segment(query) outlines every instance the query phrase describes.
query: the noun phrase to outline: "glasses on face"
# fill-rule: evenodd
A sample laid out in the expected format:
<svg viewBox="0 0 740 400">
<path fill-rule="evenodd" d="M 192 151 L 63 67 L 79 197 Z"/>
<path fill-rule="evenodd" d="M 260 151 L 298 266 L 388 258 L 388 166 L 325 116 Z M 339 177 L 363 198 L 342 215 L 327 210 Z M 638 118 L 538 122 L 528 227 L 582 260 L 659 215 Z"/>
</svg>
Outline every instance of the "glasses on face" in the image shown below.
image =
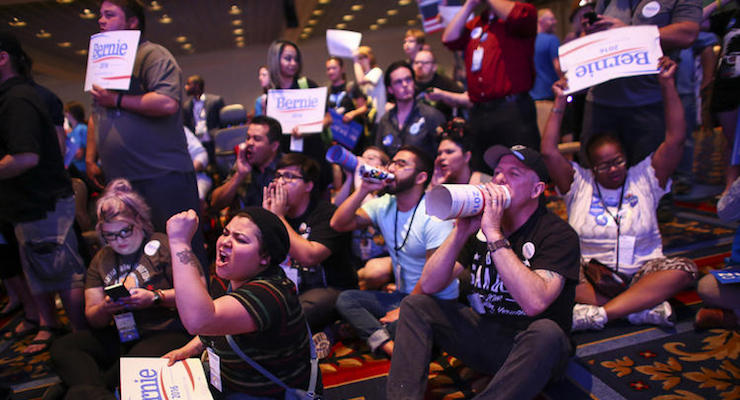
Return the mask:
<svg viewBox="0 0 740 400">
<path fill-rule="evenodd" d="M 103 231 L 102 236 L 105 240 L 109 242 L 114 241 L 118 238 L 125 239 L 133 235 L 134 229 L 133 225 L 129 225 L 117 232 L 109 232 Z"/>
<path fill-rule="evenodd" d="M 598 164 L 593 169 L 599 173 L 605 173 L 609 171 L 612 167 L 621 168 L 626 165 L 626 161 L 623 157 L 619 157 L 609 161 Z"/>
<path fill-rule="evenodd" d="M 395 170 L 400 170 L 408 167 L 412 167 L 412 165 L 407 161 L 403 159 L 400 159 L 396 160 L 391 160 L 388 164 L 388 168 L 395 166 Z"/>
<path fill-rule="evenodd" d="M 278 182 L 281 178 L 282 179 L 286 182 L 292 182 L 298 180 L 304 180 L 304 177 L 299 175 L 288 172 L 284 172 L 286 173 L 276 173 L 274 177 L 274 181 Z"/>
</svg>

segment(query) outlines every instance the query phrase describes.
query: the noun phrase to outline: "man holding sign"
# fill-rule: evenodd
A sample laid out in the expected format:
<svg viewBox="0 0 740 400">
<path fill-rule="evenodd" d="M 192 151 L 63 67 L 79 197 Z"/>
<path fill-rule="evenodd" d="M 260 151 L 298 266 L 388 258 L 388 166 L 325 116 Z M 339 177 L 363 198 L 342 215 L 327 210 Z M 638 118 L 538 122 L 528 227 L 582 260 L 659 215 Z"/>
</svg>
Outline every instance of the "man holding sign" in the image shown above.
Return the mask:
<svg viewBox="0 0 740 400">
<path fill-rule="evenodd" d="M 595 132 L 615 131 L 626 146 L 625 151 L 630 165 L 636 164 L 657 149 L 658 145 L 662 142 L 665 125 L 660 86 L 655 75 L 646 75 L 612 80 L 593 87 L 589 90 L 586 104 L 581 142 L 585 143 Z M 584 18 L 584 28 L 588 34 L 631 25 L 657 25 L 659 29 L 660 44 L 665 52 L 690 46 L 698 34 L 701 15 L 701 2 L 697 0 L 645 0 L 621 1 L 599 0 L 595 8 L 596 15 L 594 19 Z M 655 68 L 655 74 L 659 71 Z"/>
<path fill-rule="evenodd" d="M 94 100 L 93 111 L 86 157 L 87 172 L 92 180 L 102 186 L 102 173 L 109 180 L 122 177 L 128 179 L 136 191 L 142 194 L 152 210 L 152 221 L 156 231 L 164 233 L 167 219 L 178 212 L 190 209 L 199 209 L 198 196 L 194 170 L 187 148 L 182 122 L 181 107 L 183 80 L 182 73 L 172 54 L 162 46 L 142 39 L 138 45 L 128 90 L 112 91 L 94 83 L 90 92 Z M 144 8 L 135 0 L 106 0 L 101 3 L 99 24 L 101 32 L 112 32 L 124 30 L 141 30 L 143 37 L 145 25 Z M 201 232 L 195 235 L 194 250 L 206 266 Z M 99 155 L 102 166 L 102 172 L 96 161 Z"/>
</svg>

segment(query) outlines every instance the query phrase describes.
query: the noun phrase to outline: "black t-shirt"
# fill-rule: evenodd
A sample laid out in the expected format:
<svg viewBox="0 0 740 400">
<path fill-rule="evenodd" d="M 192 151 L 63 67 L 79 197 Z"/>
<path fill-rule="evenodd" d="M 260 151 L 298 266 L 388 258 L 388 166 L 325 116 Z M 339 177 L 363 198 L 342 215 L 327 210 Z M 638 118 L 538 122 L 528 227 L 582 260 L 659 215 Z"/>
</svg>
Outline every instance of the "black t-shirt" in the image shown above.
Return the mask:
<svg viewBox="0 0 740 400">
<path fill-rule="evenodd" d="M 355 109 L 354 103 L 352 101 L 347 91 L 347 87 L 346 82 L 336 86 L 329 86 L 328 91 L 327 107 L 337 109 L 341 108 L 343 110 L 340 110 L 342 114 Z"/>
<path fill-rule="evenodd" d="M 711 108 L 713 112 L 721 112 L 735 110 L 740 103 L 740 75 L 738 75 L 738 64 L 740 57 L 740 10 L 736 8 L 711 15 L 710 21 L 710 30 L 721 38 L 722 47 L 716 73 L 716 79 L 711 102 Z"/>
<path fill-rule="evenodd" d="M 29 82 L 38 93 L 50 114 L 52 121 L 55 126 L 62 126 L 64 123 L 64 107 L 62 102 L 56 94 L 55 94 L 49 89 L 33 81 Z M 79 122 L 85 123 L 88 121 L 80 121 Z"/>
<path fill-rule="evenodd" d="M 325 201 L 311 203 L 304 214 L 295 218 L 286 218 L 293 229 L 300 235 L 308 240 L 318 242 L 331 250 L 331 255 L 320 264 L 325 272 L 326 286 L 342 289 L 357 288 L 357 278 L 356 273 L 352 266 L 350 255 L 351 247 L 351 232 L 340 233 L 330 227 L 330 220 L 337 206 Z M 300 266 L 293 262 L 295 267 L 316 267 L 314 266 Z M 304 288 L 302 282 L 301 291 L 307 290 L 310 286 Z M 303 270 L 301 276 L 302 281 L 305 274 Z"/>
<path fill-rule="evenodd" d="M 439 110 L 444 115 L 446 120 L 449 121 L 452 117 L 453 108 L 441 101 L 429 101 L 424 99 L 424 92 L 430 88 L 436 88 L 447 91 L 457 93 L 463 93 L 464 90 L 460 84 L 449 78 L 436 72 L 430 81 L 425 83 L 419 82 L 415 82 L 415 90 L 419 99 L 425 103 Z"/>
<path fill-rule="evenodd" d="M 500 277 L 489 253 L 486 242 L 471 236 L 459 255 L 458 260 L 464 267 L 469 268 L 472 290 L 479 295 L 486 316 L 502 320 L 508 325 L 518 330 L 526 328 L 533 320 L 545 318 L 555 321 L 566 333 L 570 332 L 572 321 L 572 309 L 574 305 L 575 288 L 577 284 L 580 265 L 580 251 L 577 233 L 564 221 L 541 206 L 524 225 L 507 238 L 511 243 L 512 249 L 520 260 L 532 270 L 550 270 L 564 276 L 566 281 L 561 293 L 545 311 L 534 317 L 528 317 L 508 291 Z"/>
<path fill-rule="evenodd" d="M 48 111 L 35 89 L 21 78 L 12 78 L 0 85 L 0 158 L 10 154 L 33 153 L 39 156 L 37 165 L 14 177 L 0 180 L 0 219 L 15 223 L 39 220 L 45 218 L 46 212 L 54 209 L 56 200 L 73 194 L 70 179 L 65 170 L 57 136 Z"/>
</svg>

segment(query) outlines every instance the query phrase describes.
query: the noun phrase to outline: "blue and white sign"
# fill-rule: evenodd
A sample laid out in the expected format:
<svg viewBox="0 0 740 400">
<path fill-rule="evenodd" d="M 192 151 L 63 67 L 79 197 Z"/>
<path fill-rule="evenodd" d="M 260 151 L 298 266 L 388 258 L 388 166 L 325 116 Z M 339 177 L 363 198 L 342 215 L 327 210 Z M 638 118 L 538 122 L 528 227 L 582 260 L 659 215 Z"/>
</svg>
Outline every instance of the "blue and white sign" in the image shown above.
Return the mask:
<svg viewBox="0 0 740 400">
<path fill-rule="evenodd" d="M 280 122 L 284 134 L 291 134 L 294 127 L 298 127 L 300 133 L 316 133 L 321 132 L 323 125 L 323 120 L 325 113 L 327 90 L 326 86 L 317 88 L 305 89 L 273 89 L 268 91 L 267 109 L 266 114 L 276 119 Z"/>
<path fill-rule="evenodd" d="M 87 68 L 84 91 L 91 91 L 93 83 L 105 89 L 129 90 L 130 82 L 137 50 L 141 33 L 139 30 L 122 30 L 118 31 L 102 32 L 91 36 L 88 54 Z"/>
<path fill-rule="evenodd" d="M 353 149 L 355 146 L 363 130 L 362 125 L 354 121 L 347 123 L 343 123 L 343 116 L 333 109 L 329 109 L 329 112 L 332 118 L 331 130 L 332 134 L 332 138 L 349 149 Z"/>
<path fill-rule="evenodd" d="M 609 80 L 625 77 L 658 73 L 658 60 L 663 54 L 661 48 L 658 27 L 653 25 L 642 25 L 617 28 L 588 35 L 569 42 L 559 48 L 559 58 L 561 69 L 565 71 L 569 87 L 566 94 L 574 93 Z"/>
</svg>

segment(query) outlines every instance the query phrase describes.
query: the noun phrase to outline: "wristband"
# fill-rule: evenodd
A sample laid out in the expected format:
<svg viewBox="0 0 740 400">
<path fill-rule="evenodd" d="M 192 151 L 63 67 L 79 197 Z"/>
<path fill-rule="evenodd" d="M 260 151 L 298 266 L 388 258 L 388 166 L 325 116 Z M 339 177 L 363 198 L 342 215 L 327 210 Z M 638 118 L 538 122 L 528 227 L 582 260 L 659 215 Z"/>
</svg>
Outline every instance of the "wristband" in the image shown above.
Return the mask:
<svg viewBox="0 0 740 400">
<path fill-rule="evenodd" d="M 116 103 L 116 108 L 120 110 L 121 109 L 121 105 L 123 96 L 123 93 L 118 93 Z"/>
</svg>

